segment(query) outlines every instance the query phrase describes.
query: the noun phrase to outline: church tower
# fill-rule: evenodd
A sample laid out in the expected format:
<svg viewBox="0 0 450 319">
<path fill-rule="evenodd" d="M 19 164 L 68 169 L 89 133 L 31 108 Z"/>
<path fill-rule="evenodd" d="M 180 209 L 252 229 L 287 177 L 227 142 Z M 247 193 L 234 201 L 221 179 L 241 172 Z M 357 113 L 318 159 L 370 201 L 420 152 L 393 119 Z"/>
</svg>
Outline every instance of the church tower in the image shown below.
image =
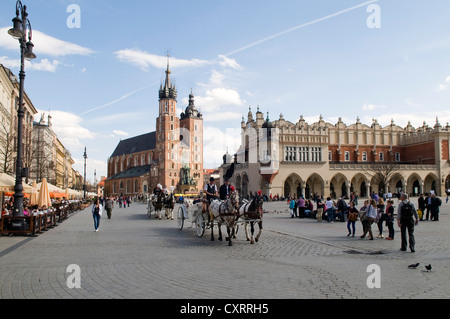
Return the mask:
<svg viewBox="0 0 450 319">
<path fill-rule="evenodd" d="M 179 129 L 180 123 L 176 113 L 177 107 L 177 90 L 174 84 L 171 83 L 171 73 L 169 65 L 169 55 L 168 58 L 164 87 L 162 83 L 161 84 L 159 92 L 159 115 L 156 121 L 156 151 L 158 163 L 158 174 L 157 179 L 162 186 L 166 185 L 168 189 L 172 186 L 176 187 L 178 183 L 181 166 L 175 152 L 172 150 L 176 149 L 176 145 L 179 141 Z"/>
<path fill-rule="evenodd" d="M 203 117 L 196 107 L 193 92 L 189 96 L 189 104 L 180 116 L 180 128 L 183 141 L 181 142 L 182 148 L 182 159 L 181 164 L 183 168 L 189 168 L 191 179 L 191 183 L 195 183 L 195 188 L 199 191 L 203 189 Z"/>
</svg>

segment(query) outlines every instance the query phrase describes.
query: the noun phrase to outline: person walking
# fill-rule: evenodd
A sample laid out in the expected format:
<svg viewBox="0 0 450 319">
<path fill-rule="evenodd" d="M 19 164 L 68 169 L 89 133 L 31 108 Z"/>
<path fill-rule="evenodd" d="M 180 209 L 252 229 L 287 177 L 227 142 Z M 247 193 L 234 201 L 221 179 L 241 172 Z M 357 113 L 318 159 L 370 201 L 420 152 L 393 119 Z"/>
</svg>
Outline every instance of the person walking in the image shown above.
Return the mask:
<svg viewBox="0 0 450 319">
<path fill-rule="evenodd" d="M 383 198 L 380 197 L 378 200 L 377 207 L 377 215 L 375 221 L 376 225 L 377 224 L 379 232 L 379 235 L 376 237 L 379 238 L 384 238 L 383 233 L 383 224 L 385 217 L 385 204 Z"/>
<path fill-rule="evenodd" d="M 110 197 L 106 197 L 105 202 L 105 207 L 107 214 L 108 219 L 111 219 L 112 215 L 112 209 L 114 208 L 114 204 L 111 198 Z"/>
<path fill-rule="evenodd" d="M 98 232 L 103 209 L 102 205 L 100 204 L 98 199 L 96 199 L 93 206 L 92 211 L 94 222 L 94 226 L 95 232 Z"/>
<path fill-rule="evenodd" d="M 387 202 L 385 219 L 386 221 L 386 226 L 388 227 L 389 231 L 389 236 L 385 239 L 389 240 L 393 240 L 394 238 L 395 233 L 393 223 L 394 225 L 394 205 L 393 207 L 394 201 L 392 200 L 388 200 Z"/>
<path fill-rule="evenodd" d="M 334 212 L 335 206 L 334 208 L 333 201 L 332 202 L 331 197 L 327 197 L 327 201 L 325 203 L 326 207 L 327 219 L 328 222 L 334 222 Z"/>
<path fill-rule="evenodd" d="M 369 239 L 373 241 L 372 224 L 374 223 L 377 213 L 377 204 L 375 199 L 371 199 L 366 209 L 363 223 L 364 227 L 364 231 L 362 236 L 359 237 L 361 238 L 365 238 L 366 234 L 369 233 Z"/>
<path fill-rule="evenodd" d="M 301 195 L 297 202 L 299 218 L 304 218 L 305 216 L 305 201 L 303 195 Z"/>
<path fill-rule="evenodd" d="M 322 196 L 318 196 L 317 201 L 317 222 L 322 222 L 322 217 L 324 209 L 324 205 L 323 198 Z"/>
<path fill-rule="evenodd" d="M 418 215 L 413 203 L 410 202 L 407 194 L 403 193 L 399 196 L 401 201 L 398 206 L 397 217 L 397 223 L 401 230 L 401 251 L 406 251 L 408 242 L 406 237 L 406 233 L 408 230 L 409 240 L 409 246 L 412 253 L 416 252 L 415 251 L 415 245 L 414 228 L 418 223 Z"/>
<path fill-rule="evenodd" d="M 440 198 L 439 198 L 433 193 L 431 196 L 432 199 L 431 204 L 431 220 L 434 221 L 439 221 L 439 207 L 441 206 L 442 202 Z"/>
<path fill-rule="evenodd" d="M 350 204 L 347 221 L 348 236 L 352 235 L 353 238 L 355 235 L 355 224 L 358 218 L 358 211 L 356 207 L 355 208 L 355 203 L 352 201 L 351 200 Z M 351 228 L 352 226 L 352 232 L 351 230 L 350 226 Z"/>
<path fill-rule="evenodd" d="M 292 218 L 294 218 L 294 211 L 296 203 L 294 198 L 293 197 L 290 201 L 289 206 L 291 217 Z"/>
</svg>

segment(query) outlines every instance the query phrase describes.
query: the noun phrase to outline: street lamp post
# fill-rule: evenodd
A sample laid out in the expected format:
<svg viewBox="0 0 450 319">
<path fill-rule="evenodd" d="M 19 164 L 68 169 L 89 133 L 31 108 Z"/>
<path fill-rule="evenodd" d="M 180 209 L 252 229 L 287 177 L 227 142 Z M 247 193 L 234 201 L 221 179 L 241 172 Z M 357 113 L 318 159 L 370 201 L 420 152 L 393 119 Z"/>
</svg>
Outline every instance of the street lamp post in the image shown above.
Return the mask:
<svg viewBox="0 0 450 319">
<path fill-rule="evenodd" d="M 87 160 L 86 146 L 84 152 L 83 158 L 84 156 L 84 181 L 83 188 L 84 196 L 84 200 L 86 200 L 86 187 L 87 189 L 86 184 L 86 158 Z"/>
<path fill-rule="evenodd" d="M 16 16 L 13 20 L 13 28 L 8 30 L 8 34 L 20 42 L 21 62 L 21 68 L 19 74 L 20 83 L 18 112 L 17 145 L 16 174 L 16 178 L 14 190 L 14 205 L 13 216 L 23 216 L 23 200 L 24 196 L 23 191 L 23 184 L 22 180 L 27 174 L 27 169 L 23 169 L 23 133 L 24 105 L 23 101 L 24 99 L 25 59 L 32 60 L 36 58 L 36 56 L 33 52 L 32 33 L 31 25 L 28 19 L 27 7 L 22 5 L 21 0 L 16 1 Z"/>
</svg>

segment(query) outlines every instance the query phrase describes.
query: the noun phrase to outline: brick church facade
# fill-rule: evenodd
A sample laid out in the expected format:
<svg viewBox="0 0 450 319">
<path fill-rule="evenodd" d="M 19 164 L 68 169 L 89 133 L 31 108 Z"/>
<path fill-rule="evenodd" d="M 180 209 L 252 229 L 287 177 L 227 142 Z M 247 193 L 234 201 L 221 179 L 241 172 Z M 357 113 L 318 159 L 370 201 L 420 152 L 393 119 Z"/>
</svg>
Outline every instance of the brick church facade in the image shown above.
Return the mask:
<svg viewBox="0 0 450 319">
<path fill-rule="evenodd" d="M 159 92 L 159 115 L 156 120 L 156 131 L 120 141 L 113 153 L 108 160 L 108 177 L 105 182 L 105 196 L 132 196 L 151 192 L 158 183 L 169 188 L 173 188 L 175 193 L 198 193 L 203 187 L 203 118 L 201 113 L 197 110 L 192 92 L 189 96 L 189 104 L 181 115 L 177 116 L 177 89 L 171 82 L 171 73 L 168 62 L 166 73 L 165 83 L 161 85 Z"/>
</svg>

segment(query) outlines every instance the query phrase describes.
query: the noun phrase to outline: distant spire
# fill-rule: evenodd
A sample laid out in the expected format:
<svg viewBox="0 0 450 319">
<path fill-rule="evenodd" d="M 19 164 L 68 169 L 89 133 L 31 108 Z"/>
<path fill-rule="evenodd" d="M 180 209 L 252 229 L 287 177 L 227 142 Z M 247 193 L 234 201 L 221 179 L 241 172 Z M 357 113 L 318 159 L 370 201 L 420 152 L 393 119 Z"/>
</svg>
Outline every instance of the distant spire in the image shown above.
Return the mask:
<svg viewBox="0 0 450 319">
<path fill-rule="evenodd" d="M 166 75 L 164 87 L 163 88 L 161 83 L 161 85 L 159 93 L 160 99 L 171 98 L 176 99 L 177 97 L 177 93 L 176 88 L 175 86 L 171 84 L 170 73 L 171 75 L 170 66 L 170 56 L 171 55 L 167 54 L 167 70 L 165 71 Z"/>
<path fill-rule="evenodd" d="M 165 90 L 167 90 L 171 88 L 170 85 L 170 73 L 171 75 L 170 66 L 170 56 L 171 55 L 167 54 L 167 64 L 166 77 L 165 86 Z"/>
</svg>

